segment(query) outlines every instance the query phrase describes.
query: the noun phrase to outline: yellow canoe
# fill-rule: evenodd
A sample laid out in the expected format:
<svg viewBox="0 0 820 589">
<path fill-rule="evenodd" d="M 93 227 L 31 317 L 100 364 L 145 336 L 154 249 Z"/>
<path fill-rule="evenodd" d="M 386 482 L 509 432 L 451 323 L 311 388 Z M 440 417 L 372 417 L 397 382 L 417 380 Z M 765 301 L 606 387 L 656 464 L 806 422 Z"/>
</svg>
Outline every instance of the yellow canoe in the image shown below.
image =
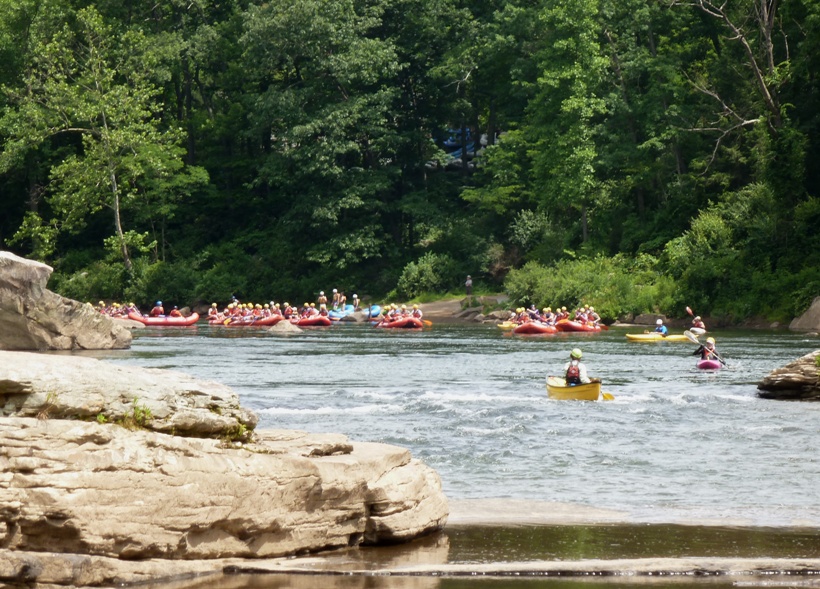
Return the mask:
<svg viewBox="0 0 820 589">
<path fill-rule="evenodd" d="M 667 341 L 674 342 L 689 342 L 685 335 L 679 334 L 670 334 L 665 337 L 656 332 L 648 332 L 650 333 L 630 334 L 626 334 L 626 338 L 630 341 L 649 342 Z"/>
<path fill-rule="evenodd" d="M 602 384 L 600 380 L 594 381 L 588 384 L 584 384 L 571 386 L 567 386 L 564 378 L 552 376 L 548 376 L 547 381 L 547 391 L 549 398 L 561 400 L 586 400 L 593 401 L 598 400 L 601 394 L 601 388 Z"/>
<path fill-rule="evenodd" d="M 498 328 L 506 331 L 514 329 L 518 324 L 515 322 L 509 321 L 505 321 L 498 324 L 497 325 Z"/>
</svg>

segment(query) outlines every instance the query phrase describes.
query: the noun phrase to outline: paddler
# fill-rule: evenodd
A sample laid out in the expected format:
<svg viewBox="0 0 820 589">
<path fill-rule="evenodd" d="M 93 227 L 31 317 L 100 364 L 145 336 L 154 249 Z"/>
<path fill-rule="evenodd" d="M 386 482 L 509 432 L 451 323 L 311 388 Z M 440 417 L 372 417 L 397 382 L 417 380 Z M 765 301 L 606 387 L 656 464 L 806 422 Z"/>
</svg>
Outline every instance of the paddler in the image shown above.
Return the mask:
<svg viewBox="0 0 820 589">
<path fill-rule="evenodd" d="M 712 337 L 708 337 L 705 344 L 701 344 L 692 355 L 700 355 L 702 360 L 721 360 L 716 350 L 715 339 Z"/>
<path fill-rule="evenodd" d="M 663 324 L 663 320 L 659 317 L 656 321 L 656 327 L 653 331 L 659 333 L 664 337 L 668 336 L 668 331 L 667 327 Z"/>
<path fill-rule="evenodd" d="M 692 324 L 692 328 L 702 329 L 704 333 L 706 330 L 706 328 L 705 324 L 700 316 L 695 316 L 693 319 Z"/>
<path fill-rule="evenodd" d="M 161 301 L 158 300 L 153 307 L 149 313 L 150 317 L 155 317 L 164 316 L 165 312 Z"/>
<path fill-rule="evenodd" d="M 566 363 L 564 368 L 566 384 L 571 386 L 581 384 L 587 384 L 591 382 L 590 378 L 588 376 L 586 366 L 581 362 L 582 352 L 579 348 L 574 348 L 570 354 L 570 361 Z"/>
</svg>

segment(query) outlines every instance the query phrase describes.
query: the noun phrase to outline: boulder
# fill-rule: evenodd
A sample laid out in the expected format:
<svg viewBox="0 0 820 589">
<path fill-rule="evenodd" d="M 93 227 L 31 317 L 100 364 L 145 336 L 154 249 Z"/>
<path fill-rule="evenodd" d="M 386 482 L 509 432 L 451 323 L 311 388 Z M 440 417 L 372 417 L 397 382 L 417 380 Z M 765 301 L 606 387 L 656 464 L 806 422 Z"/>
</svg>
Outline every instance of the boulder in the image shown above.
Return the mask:
<svg viewBox="0 0 820 589">
<path fill-rule="evenodd" d="M 143 430 L 132 431 L 112 424 L 33 418 L 0 418 L 0 518 L 4 549 L 14 552 L 72 553 L 132 560 L 155 558 L 173 560 L 275 557 L 342 547 L 405 541 L 444 527 L 448 511 L 438 475 L 404 449 L 379 443 L 352 443 L 341 435 L 312 435 L 301 432 L 269 430 L 260 433 L 252 444 L 227 444 L 217 439 L 180 437 Z"/>
<path fill-rule="evenodd" d="M 8 252 L 0 252 L 0 350 L 62 350 L 85 349 L 117 349 L 130 347 L 131 335 L 129 330 L 96 311 L 89 305 L 68 299 L 45 289 L 53 268 L 39 262 L 27 260 Z"/>
<path fill-rule="evenodd" d="M 820 401 L 820 383 L 818 379 L 818 357 L 820 357 L 820 350 L 807 354 L 783 367 L 774 370 L 758 384 L 758 396 L 764 398 L 786 400 L 809 400 Z"/>
<path fill-rule="evenodd" d="M 220 383 L 198 381 L 187 375 L 170 371 L 116 365 L 85 357 L 20 352 L 0 351 L 0 416 L 35 417 L 58 419 L 76 418 L 137 425 L 155 431 L 181 435 L 244 438 L 256 426 L 258 419 L 253 412 L 243 409 L 235 392 Z"/>
<path fill-rule="evenodd" d="M 288 320 L 281 320 L 267 330 L 268 334 L 269 333 L 280 335 L 289 335 L 302 333 L 304 331 L 302 329 L 292 323 Z"/>
<path fill-rule="evenodd" d="M 820 297 L 816 297 L 807 311 L 803 313 L 800 317 L 793 319 L 789 325 L 789 330 L 800 331 L 820 331 Z"/>
<path fill-rule="evenodd" d="M 444 527 L 449 511 L 438 474 L 400 447 L 375 443 L 356 443 L 339 434 L 315 434 L 286 430 L 255 430 L 256 416 L 239 405 L 237 396 L 229 388 L 167 371 L 119 366 L 84 357 L 0 351 L 0 586 L 110 586 L 234 568 L 253 568 L 249 561 L 345 547 L 408 541 Z"/>
</svg>

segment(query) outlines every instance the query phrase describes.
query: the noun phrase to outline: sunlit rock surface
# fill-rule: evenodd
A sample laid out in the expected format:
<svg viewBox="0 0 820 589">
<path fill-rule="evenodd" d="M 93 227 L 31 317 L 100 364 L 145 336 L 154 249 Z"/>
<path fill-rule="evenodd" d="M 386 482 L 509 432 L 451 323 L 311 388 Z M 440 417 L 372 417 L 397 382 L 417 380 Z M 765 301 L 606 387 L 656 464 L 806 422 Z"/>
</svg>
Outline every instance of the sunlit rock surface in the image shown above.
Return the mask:
<svg viewBox="0 0 820 589">
<path fill-rule="evenodd" d="M 45 287 L 53 269 L 45 264 L 25 259 L 8 252 L 0 251 L 0 350 L 64 350 L 87 349 L 116 349 L 130 347 L 132 335 L 128 329 L 98 312 L 88 305 L 68 299 L 50 291 Z"/>
<path fill-rule="evenodd" d="M 818 379 L 818 372 L 817 359 L 820 354 L 820 350 L 807 354 L 783 367 L 774 370 L 769 374 L 758 384 L 759 396 L 765 398 L 788 400 L 820 400 L 820 383 Z"/>
</svg>

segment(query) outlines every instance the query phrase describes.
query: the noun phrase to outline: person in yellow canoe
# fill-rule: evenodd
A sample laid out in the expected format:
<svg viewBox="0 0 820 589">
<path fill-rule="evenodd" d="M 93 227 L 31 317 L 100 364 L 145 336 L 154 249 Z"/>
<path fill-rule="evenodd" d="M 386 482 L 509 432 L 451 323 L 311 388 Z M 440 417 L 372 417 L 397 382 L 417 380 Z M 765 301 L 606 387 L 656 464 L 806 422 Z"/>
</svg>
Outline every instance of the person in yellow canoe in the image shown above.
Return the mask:
<svg viewBox="0 0 820 589">
<path fill-rule="evenodd" d="M 570 361 L 564 366 L 566 384 L 569 385 L 587 384 L 591 382 L 591 380 L 588 376 L 586 366 L 581 362 L 582 352 L 579 348 L 574 348 L 570 354 Z"/>
</svg>

